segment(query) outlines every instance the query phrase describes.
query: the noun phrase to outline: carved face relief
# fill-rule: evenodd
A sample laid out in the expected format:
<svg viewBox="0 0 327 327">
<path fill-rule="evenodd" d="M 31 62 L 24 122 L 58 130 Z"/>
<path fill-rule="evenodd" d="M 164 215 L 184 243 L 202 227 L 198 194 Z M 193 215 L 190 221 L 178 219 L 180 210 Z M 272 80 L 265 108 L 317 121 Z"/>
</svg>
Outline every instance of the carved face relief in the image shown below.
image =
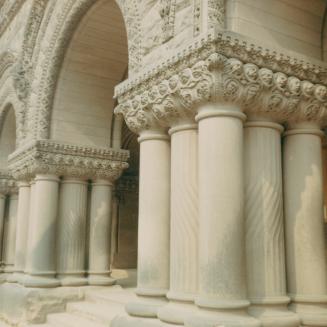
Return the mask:
<svg viewBox="0 0 327 327">
<path fill-rule="evenodd" d="M 273 72 L 271 70 L 264 68 L 263 68 L 259 70 L 259 77 L 263 85 L 264 86 L 268 88 L 272 86 L 273 76 Z"/>
<path fill-rule="evenodd" d="M 285 88 L 287 84 L 287 77 L 284 73 L 278 72 L 274 75 L 274 79 L 276 87 L 280 90 L 284 91 Z"/>
<path fill-rule="evenodd" d="M 179 78 L 178 75 L 174 75 L 168 80 L 168 84 L 171 90 L 175 90 L 177 87 L 179 82 Z"/>
<path fill-rule="evenodd" d="M 228 61 L 229 65 L 230 73 L 236 76 L 238 76 L 242 75 L 243 70 L 242 69 L 243 63 L 236 59 L 231 59 Z"/>
<path fill-rule="evenodd" d="M 186 69 L 181 72 L 180 77 L 181 83 L 185 85 L 186 84 L 191 80 L 192 74 L 191 70 L 190 69 Z"/>
<path fill-rule="evenodd" d="M 288 88 L 292 94 L 296 94 L 296 95 L 300 93 L 301 85 L 301 83 L 299 79 L 295 77 L 290 77 L 288 80 Z"/>
<path fill-rule="evenodd" d="M 327 95 L 327 89 L 326 87 L 321 85 L 317 85 L 315 88 L 314 93 L 317 99 L 322 102 L 325 101 L 326 101 Z"/>
<path fill-rule="evenodd" d="M 165 82 L 161 82 L 158 87 L 159 93 L 159 94 L 163 96 L 167 94 L 168 92 L 168 86 Z"/>
<path fill-rule="evenodd" d="M 311 97 L 313 93 L 314 89 L 314 85 L 311 82 L 307 81 L 303 81 L 301 85 L 303 95 L 307 97 Z"/>
<path fill-rule="evenodd" d="M 246 64 L 245 66 L 244 64 L 244 69 L 245 77 L 246 77 L 248 81 L 255 81 L 257 79 L 258 73 L 258 67 L 256 65 L 252 64 Z"/>
</svg>

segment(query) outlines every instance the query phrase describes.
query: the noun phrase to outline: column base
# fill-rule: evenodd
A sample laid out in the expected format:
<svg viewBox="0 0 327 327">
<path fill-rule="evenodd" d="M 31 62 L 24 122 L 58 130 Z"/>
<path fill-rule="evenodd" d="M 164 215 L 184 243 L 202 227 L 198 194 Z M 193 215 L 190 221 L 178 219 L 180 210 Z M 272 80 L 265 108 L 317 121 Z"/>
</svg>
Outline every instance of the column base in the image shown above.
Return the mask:
<svg viewBox="0 0 327 327">
<path fill-rule="evenodd" d="M 22 281 L 22 285 L 29 288 L 48 288 L 59 287 L 61 284 L 59 280 L 53 277 L 47 276 L 29 275 L 25 275 L 25 276 Z"/>
<path fill-rule="evenodd" d="M 261 327 L 261 323 L 256 319 L 248 315 L 245 310 L 213 310 L 199 309 L 198 313 L 185 319 L 184 325 L 188 327 Z"/>
<path fill-rule="evenodd" d="M 7 280 L 8 283 L 18 283 L 21 277 L 22 273 L 15 272 L 11 274 L 10 275 Z"/>
<path fill-rule="evenodd" d="M 187 317 L 197 314 L 198 309 L 193 302 L 184 302 L 171 300 L 168 304 L 158 310 L 158 317 L 161 321 L 178 325 L 184 325 L 184 322 Z"/>
<path fill-rule="evenodd" d="M 135 302 L 128 303 L 125 308 L 128 313 L 133 316 L 143 317 L 148 318 L 157 318 L 158 310 L 167 304 L 167 299 L 165 296 L 167 291 L 146 290 L 136 289 L 136 293 L 138 296 L 138 300 Z"/>
<path fill-rule="evenodd" d="M 110 286 L 115 284 L 116 283 L 116 279 L 113 278 L 108 275 L 106 275 L 90 274 L 88 277 L 88 283 L 89 285 L 98 286 Z"/>
<path fill-rule="evenodd" d="M 301 324 L 300 318 L 295 314 L 287 308 L 287 304 L 288 300 L 285 304 L 268 304 L 264 303 L 260 304 L 252 304 L 248 310 L 249 314 L 261 321 L 263 327 L 299 327 Z"/>
<path fill-rule="evenodd" d="M 84 286 L 88 284 L 88 282 L 87 278 L 82 275 L 78 274 L 58 274 L 57 277 L 59 280 L 61 285 L 64 286 Z"/>
<path fill-rule="evenodd" d="M 302 323 L 302 327 L 327 327 L 327 297 L 325 296 L 318 297 L 318 296 L 307 297 L 305 296 L 296 296 L 293 300 L 289 307 L 293 312 L 297 313 Z"/>
</svg>

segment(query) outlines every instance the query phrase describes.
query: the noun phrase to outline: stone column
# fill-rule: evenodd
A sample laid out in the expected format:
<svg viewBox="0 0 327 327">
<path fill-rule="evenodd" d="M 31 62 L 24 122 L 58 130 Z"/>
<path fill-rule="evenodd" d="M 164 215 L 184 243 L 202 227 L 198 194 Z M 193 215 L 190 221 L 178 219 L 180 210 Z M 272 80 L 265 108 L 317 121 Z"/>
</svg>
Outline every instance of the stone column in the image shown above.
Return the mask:
<svg viewBox="0 0 327 327">
<path fill-rule="evenodd" d="M 86 256 L 86 228 L 87 206 L 87 190 L 88 184 L 86 180 L 75 178 L 67 178 L 65 177 L 61 183 L 60 190 L 58 219 L 57 242 L 57 276 L 63 286 L 79 286 L 88 284 L 85 276 L 86 270 L 86 264 L 85 260 Z"/>
<path fill-rule="evenodd" d="M 138 232 L 138 276 L 136 293 L 139 297 L 139 301 L 127 304 L 126 308 L 127 312 L 135 316 L 152 317 L 156 317 L 158 308 L 166 303 L 165 296 L 169 287 L 169 247 L 170 237 L 169 233 L 170 229 L 170 147 L 168 134 L 160 130 L 149 130 L 141 132 L 139 137 L 140 147 L 139 221 Z"/>
<path fill-rule="evenodd" d="M 3 259 L 3 251 L 4 233 L 4 226 L 5 212 L 6 200 L 6 196 L 7 195 L 0 193 L 0 272 L 2 271 Z"/>
<path fill-rule="evenodd" d="M 261 121 L 252 121 L 245 124 L 245 187 L 246 247 L 248 294 L 251 303 L 250 314 L 260 319 L 263 327 L 290 326 L 299 326 L 300 322 L 295 314 L 287 310 L 289 299 L 286 294 L 285 248 L 284 243 L 283 208 L 281 145 L 281 138 L 280 134 L 283 130 L 282 126 L 276 123 Z"/>
<path fill-rule="evenodd" d="M 292 302 L 290 308 L 299 314 L 304 326 L 327 326 L 327 271 L 325 249 L 323 210 L 322 165 L 322 157 L 321 138 L 323 134 L 317 126 L 304 125 L 293 126 L 285 133 L 284 152 L 284 175 L 285 213 L 288 289 Z"/>
<path fill-rule="evenodd" d="M 54 277 L 56 273 L 55 240 L 56 242 L 56 225 L 58 206 L 58 196 L 59 178 L 54 175 L 44 175 L 38 174 L 35 178 L 35 190 L 33 196 L 33 214 L 30 218 L 30 224 L 28 240 L 28 245 L 26 263 L 26 271 L 28 275 L 24 277 L 23 284 L 27 287 L 55 287 L 60 285 L 60 282 Z"/>
<path fill-rule="evenodd" d="M 180 124 L 170 129 L 171 139 L 171 216 L 170 239 L 170 289 L 167 296 L 170 301 L 168 305 L 159 310 L 158 315 L 161 320 L 177 324 L 184 324 L 184 319 L 195 310 L 194 300 L 197 292 L 198 276 L 198 171 L 197 160 L 198 162 L 197 144 L 198 140 L 197 125 L 192 123 L 188 124 Z"/>
<path fill-rule="evenodd" d="M 4 273 L 13 273 L 14 269 L 15 257 L 16 233 L 17 219 L 17 214 L 18 194 L 11 194 L 9 197 L 9 208 L 7 218 L 6 216 L 7 222 L 6 227 L 4 233 L 5 233 L 4 256 Z"/>
<path fill-rule="evenodd" d="M 92 183 L 90 210 L 90 223 L 89 246 L 89 256 L 88 279 L 89 285 L 111 285 L 115 283 L 114 279 L 110 277 L 111 249 L 111 216 L 112 194 L 112 189 L 113 185 L 111 181 L 98 179 Z"/>
<path fill-rule="evenodd" d="M 8 282 L 19 282 L 23 277 L 25 266 L 25 261 L 27 244 L 28 230 L 29 219 L 30 197 L 30 183 L 25 181 L 18 183 L 18 198 L 17 219 L 16 240 L 15 257 L 14 274 L 8 278 Z"/>
<path fill-rule="evenodd" d="M 186 319 L 185 325 L 195 327 L 211 327 L 222 325 L 226 327 L 245 326 L 260 326 L 260 322 L 247 314 L 246 310 L 249 305 L 247 298 L 246 281 L 243 202 L 244 193 L 243 184 L 243 122 L 246 117 L 236 106 L 224 104 L 208 104 L 201 107 L 196 118 L 199 123 L 199 263 L 200 267 L 199 274 L 199 293 L 196 299 L 196 303 L 201 309 L 197 315 L 193 315 Z"/>
</svg>

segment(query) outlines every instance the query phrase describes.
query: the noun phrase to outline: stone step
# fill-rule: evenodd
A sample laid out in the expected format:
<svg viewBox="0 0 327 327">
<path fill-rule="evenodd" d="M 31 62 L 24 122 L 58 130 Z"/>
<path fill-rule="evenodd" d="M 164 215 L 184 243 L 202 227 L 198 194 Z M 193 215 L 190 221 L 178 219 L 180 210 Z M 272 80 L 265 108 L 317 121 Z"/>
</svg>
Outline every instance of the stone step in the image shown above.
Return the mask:
<svg viewBox="0 0 327 327">
<path fill-rule="evenodd" d="M 110 326 L 110 321 L 118 315 L 124 315 L 125 313 L 124 305 L 117 303 L 93 302 L 79 302 L 71 303 L 67 304 L 67 313 L 74 314 L 91 320 L 100 324 L 105 324 L 106 326 Z"/>
<path fill-rule="evenodd" d="M 58 314 L 52 314 L 48 315 L 47 320 L 51 327 L 105 327 L 109 325 L 103 324 L 101 324 L 84 317 L 79 316 L 75 314 L 65 313 L 62 313 Z"/>
<path fill-rule="evenodd" d="M 124 305 L 129 302 L 134 301 L 137 299 L 133 289 L 122 289 L 121 287 L 117 286 L 116 287 L 112 287 L 105 290 L 100 290 L 90 291 L 86 293 L 85 299 L 88 301 L 95 302 L 116 303 L 123 305 Z"/>
</svg>

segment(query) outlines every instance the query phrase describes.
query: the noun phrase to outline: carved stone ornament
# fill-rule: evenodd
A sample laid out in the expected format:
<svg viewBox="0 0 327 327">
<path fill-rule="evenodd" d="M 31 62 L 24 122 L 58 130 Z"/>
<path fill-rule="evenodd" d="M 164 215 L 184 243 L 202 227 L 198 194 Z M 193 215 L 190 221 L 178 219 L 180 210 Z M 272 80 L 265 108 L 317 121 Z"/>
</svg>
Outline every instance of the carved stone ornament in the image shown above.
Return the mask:
<svg viewBox="0 0 327 327">
<path fill-rule="evenodd" d="M 315 84 L 311 81 L 288 75 L 282 71 L 278 71 L 267 68 L 262 68 L 258 65 L 249 62 L 245 64 L 238 58 L 229 57 L 217 52 L 212 52 L 208 50 L 200 53 L 197 61 L 191 60 L 191 66 L 178 65 L 164 75 L 159 74 L 152 78 L 141 82 L 137 87 L 127 88 L 124 93 L 122 88 L 117 88 L 118 100 L 119 104 L 115 111 L 124 115 L 127 124 L 131 130 L 137 133 L 145 129 L 149 129 L 155 126 L 171 126 L 176 120 L 195 115 L 196 111 L 201 105 L 209 102 L 214 103 L 233 103 L 240 107 L 245 113 L 269 118 L 280 123 L 303 121 L 312 121 L 324 124 L 327 117 L 327 87 L 321 84 Z"/>
<path fill-rule="evenodd" d="M 0 169 L 0 193 L 1 195 L 5 195 L 15 193 L 17 193 L 18 189 L 17 188 L 17 184 L 15 180 L 13 178 L 11 174 L 8 170 Z"/>
<path fill-rule="evenodd" d="M 39 140 L 31 142 L 18 150 L 9 156 L 9 167 L 13 175 L 17 180 L 30 178 L 38 174 L 54 174 L 58 176 L 80 177 L 84 178 L 93 179 L 98 178 L 113 181 L 120 177 L 122 171 L 128 167 L 127 160 L 129 157 L 129 152 L 125 150 L 118 150 L 107 148 L 99 148 L 63 143 L 50 140 Z"/>
</svg>

